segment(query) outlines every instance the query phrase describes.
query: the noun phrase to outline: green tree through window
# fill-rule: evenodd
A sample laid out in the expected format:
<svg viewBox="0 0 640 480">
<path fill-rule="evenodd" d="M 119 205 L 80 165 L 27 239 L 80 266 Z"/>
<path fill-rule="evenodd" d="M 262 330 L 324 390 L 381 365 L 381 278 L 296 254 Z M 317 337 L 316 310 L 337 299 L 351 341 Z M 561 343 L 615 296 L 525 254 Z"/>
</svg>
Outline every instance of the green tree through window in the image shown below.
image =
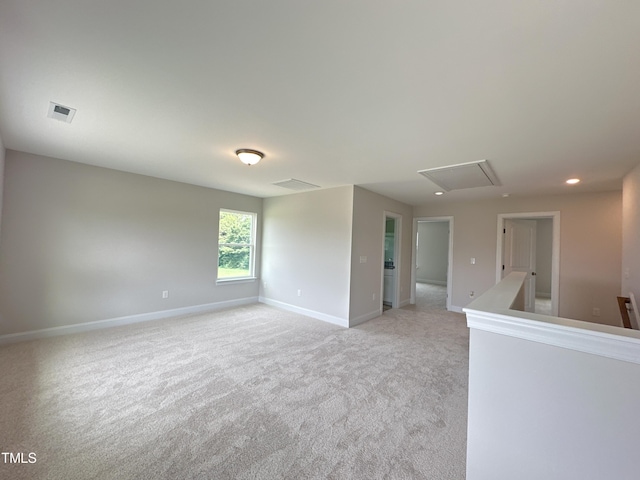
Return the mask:
<svg viewBox="0 0 640 480">
<path fill-rule="evenodd" d="M 220 210 L 219 227 L 219 238 L 218 279 L 250 277 L 254 276 L 255 222 L 256 215 L 252 213 L 224 210 Z"/>
</svg>

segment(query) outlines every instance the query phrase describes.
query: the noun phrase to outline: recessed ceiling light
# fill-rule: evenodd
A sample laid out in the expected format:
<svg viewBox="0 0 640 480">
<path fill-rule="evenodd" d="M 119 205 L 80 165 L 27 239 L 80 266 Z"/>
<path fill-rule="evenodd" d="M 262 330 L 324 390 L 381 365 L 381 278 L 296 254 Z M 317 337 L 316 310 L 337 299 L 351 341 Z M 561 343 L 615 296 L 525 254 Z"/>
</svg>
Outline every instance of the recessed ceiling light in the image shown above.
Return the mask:
<svg viewBox="0 0 640 480">
<path fill-rule="evenodd" d="M 434 195 L 440 196 L 444 194 L 444 192 L 442 191 L 438 191 L 434 193 L 436 194 Z"/>
<path fill-rule="evenodd" d="M 507 198 L 511 195 L 509 193 L 505 193 L 503 194 L 502 195 L 503 198 Z"/>
<path fill-rule="evenodd" d="M 580 182 L 580 179 L 576 178 L 573 178 L 566 180 L 566 183 L 571 185 L 576 184 Z"/>
</svg>

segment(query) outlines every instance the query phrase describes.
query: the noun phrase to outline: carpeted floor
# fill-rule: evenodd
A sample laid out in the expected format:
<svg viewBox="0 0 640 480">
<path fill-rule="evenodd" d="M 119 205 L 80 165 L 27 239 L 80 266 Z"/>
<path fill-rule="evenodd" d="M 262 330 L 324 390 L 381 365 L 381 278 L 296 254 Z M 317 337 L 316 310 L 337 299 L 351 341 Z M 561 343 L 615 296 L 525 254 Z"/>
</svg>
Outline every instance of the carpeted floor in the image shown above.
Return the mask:
<svg viewBox="0 0 640 480">
<path fill-rule="evenodd" d="M 420 310 L 428 311 L 437 310 L 446 310 L 447 289 L 446 285 L 439 285 L 423 283 L 416 283 L 416 302 L 415 307 Z"/>
<path fill-rule="evenodd" d="M 1 382 L 0 387 L 0 449 L 4 452 L 36 453 L 37 463 L 9 464 L 0 461 L 0 478 L 14 479 L 357 479 L 465 479 L 468 354 L 468 334 L 464 315 L 435 309 L 425 310 L 414 307 L 391 311 L 356 328 L 346 329 L 260 304 L 241 308 L 17 344 L 0 347 Z"/>
</svg>

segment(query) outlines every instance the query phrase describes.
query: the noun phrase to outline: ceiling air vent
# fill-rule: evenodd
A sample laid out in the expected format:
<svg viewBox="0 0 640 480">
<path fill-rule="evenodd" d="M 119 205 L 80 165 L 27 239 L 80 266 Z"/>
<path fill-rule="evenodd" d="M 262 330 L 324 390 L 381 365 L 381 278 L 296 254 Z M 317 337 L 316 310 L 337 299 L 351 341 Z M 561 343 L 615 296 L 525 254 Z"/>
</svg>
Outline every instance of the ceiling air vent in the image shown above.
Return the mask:
<svg viewBox="0 0 640 480">
<path fill-rule="evenodd" d="M 70 124 L 77 110 L 69 107 L 67 107 L 50 101 L 49 109 L 47 117 L 50 118 L 62 121 Z"/>
<path fill-rule="evenodd" d="M 446 191 L 487 186 L 497 186 L 501 184 L 486 159 L 472 162 L 417 171 L 424 176 Z"/>
<path fill-rule="evenodd" d="M 272 184 L 278 186 L 285 188 L 298 191 L 320 188 L 318 185 L 316 185 L 295 179 L 289 179 L 283 180 L 276 182 Z"/>
</svg>

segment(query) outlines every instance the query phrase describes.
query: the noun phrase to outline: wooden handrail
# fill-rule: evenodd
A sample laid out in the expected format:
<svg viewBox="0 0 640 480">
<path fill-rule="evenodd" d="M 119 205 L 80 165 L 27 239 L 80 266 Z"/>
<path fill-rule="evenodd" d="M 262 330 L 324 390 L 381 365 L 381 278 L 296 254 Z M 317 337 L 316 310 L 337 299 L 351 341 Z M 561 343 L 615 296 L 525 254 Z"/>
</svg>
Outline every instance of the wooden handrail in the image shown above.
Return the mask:
<svg viewBox="0 0 640 480">
<path fill-rule="evenodd" d="M 627 307 L 626 305 L 631 302 L 630 298 L 628 297 L 617 296 L 617 299 L 620 311 L 622 317 L 623 323 L 624 328 L 632 329 L 632 327 Z"/>
</svg>

